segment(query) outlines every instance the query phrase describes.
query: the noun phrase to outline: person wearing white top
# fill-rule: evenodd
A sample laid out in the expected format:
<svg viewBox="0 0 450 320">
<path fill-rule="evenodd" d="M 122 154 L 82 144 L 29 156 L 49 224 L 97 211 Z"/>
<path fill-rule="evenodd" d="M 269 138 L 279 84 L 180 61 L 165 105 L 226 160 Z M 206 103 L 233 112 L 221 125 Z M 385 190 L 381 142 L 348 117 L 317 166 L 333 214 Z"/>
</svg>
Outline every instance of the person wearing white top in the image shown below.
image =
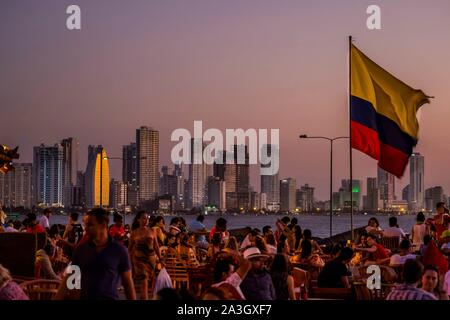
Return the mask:
<svg viewBox="0 0 450 320">
<path fill-rule="evenodd" d="M 43 213 L 40 219 L 39 218 L 39 223 L 45 230 L 49 230 L 50 226 L 49 223 L 49 219 L 51 214 L 51 210 L 47 208 L 45 209 L 44 209 Z"/>
<path fill-rule="evenodd" d="M 399 248 L 400 252 L 399 254 L 395 254 L 391 256 L 389 265 L 392 266 L 400 266 L 404 265 L 406 261 L 410 259 L 414 260 L 418 259 L 416 255 L 410 253 L 411 245 L 411 243 L 406 239 L 405 239 L 401 241 Z"/>
<path fill-rule="evenodd" d="M 386 228 L 383 232 L 383 237 L 399 237 L 399 241 L 400 241 L 406 236 L 404 232 L 401 228 L 398 227 L 397 222 L 397 218 L 395 217 L 390 217 L 389 220 L 389 228 Z"/>
<path fill-rule="evenodd" d="M 251 262 L 239 254 L 239 268 L 234 272 L 234 267 L 230 260 L 225 259 L 219 260 L 216 263 L 214 271 L 214 283 L 211 287 L 218 287 L 224 283 L 231 284 L 236 290 L 241 298 L 241 299 L 245 300 L 245 297 L 240 288 L 242 281 L 246 276 L 251 267 Z"/>
<path fill-rule="evenodd" d="M 424 239 L 425 235 L 429 234 L 429 230 L 427 225 L 423 222 L 425 222 L 425 216 L 422 211 L 417 214 L 416 221 L 418 222 L 412 227 L 411 236 L 414 250 L 417 252 L 424 243 Z"/>
</svg>

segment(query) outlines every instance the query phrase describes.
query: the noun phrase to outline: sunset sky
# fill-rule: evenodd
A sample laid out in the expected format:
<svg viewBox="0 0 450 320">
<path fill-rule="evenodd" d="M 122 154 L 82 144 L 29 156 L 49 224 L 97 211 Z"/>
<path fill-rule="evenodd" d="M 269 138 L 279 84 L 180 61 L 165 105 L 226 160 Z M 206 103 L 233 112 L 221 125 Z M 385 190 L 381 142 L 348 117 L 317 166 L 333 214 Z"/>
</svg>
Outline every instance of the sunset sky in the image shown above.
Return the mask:
<svg viewBox="0 0 450 320">
<path fill-rule="evenodd" d="M 339 0 L 318 1 L 284 0 L 151 0 L 133 1 L 73 0 L 35 1 L 7 0 L 0 3 L 0 86 L 1 112 L 0 143 L 20 148 L 20 162 L 32 162 L 32 147 L 41 143 L 52 144 L 72 135 L 80 140 L 81 169 L 86 170 L 88 144 L 102 144 L 110 156 L 121 157 L 121 146 L 135 140 L 135 129 L 142 125 L 152 126 L 160 131 L 160 165 L 168 164 L 173 143 L 169 136 L 174 129 L 183 128 L 193 131 L 193 120 L 202 120 L 204 128 L 280 129 L 280 178 L 295 177 L 299 186 L 308 183 L 315 187 L 317 199 L 328 198 L 329 145 L 325 141 L 299 140 L 298 134 L 337 136 L 348 134 L 347 75 L 348 36 L 353 35 L 357 46 L 377 63 L 408 84 L 436 98 L 421 110 L 419 143 L 415 150 L 425 155 L 425 187 L 440 185 L 450 192 L 450 0 L 395 0 L 385 1 Z M 348 141 L 335 142 L 335 189 L 348 175 Z M 376 161 L 354 149 L 354 178 L 364 179 L 368 176 L 376 176 Z M 66 7 L 74 3 L 81 7 L 82 31 L 66 30 Z M 366 9 L 371 3 L 381 6 L 382 30 L 371 31 L 366 28 Z M 397 182 L 396 193 L 401 198 L 401 190 L 409 181 L 409 167 L 405 177 Z M 121 178 L 121 162 L 115 160 L 111 165 L 113 177 Z M 258 170 L 253 169 L 251 183 L 259 191 Z"/>
</svg>

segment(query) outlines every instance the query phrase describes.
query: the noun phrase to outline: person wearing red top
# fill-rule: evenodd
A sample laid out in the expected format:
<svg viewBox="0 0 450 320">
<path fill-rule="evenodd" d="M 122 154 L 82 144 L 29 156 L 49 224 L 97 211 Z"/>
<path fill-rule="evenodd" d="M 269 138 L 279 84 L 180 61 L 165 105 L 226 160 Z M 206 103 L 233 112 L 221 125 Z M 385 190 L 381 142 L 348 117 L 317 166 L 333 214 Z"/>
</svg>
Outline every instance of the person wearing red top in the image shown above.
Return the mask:
<svg viewBox="0 0 450 320">
<path fill-rule="evenodd" d="M 221 239 L 222 243 L 226 242 L 226 239 L 227 241 L 229 237 L 229 233 L 227 230 L 227 220 L 223 218 L 219 218 L 218 220 L 217 218 L 216 224 L 211 230 L 209 236 L 210 241 L 215 233 L 220 233 L 221 235 Z"/>
<path fill-rule="evenodd" d="M 376 263 L 377 264 L 382 264 L 386 263 L 390 260 L 388 251 L 380 244 L 376 242 L 375 236 L 369 235 L 368 234 L 366 242 L 367 242 L 368 247 L 367 248 L 361 247 L 355 247 L 356 252 L 357 251 L 364 251 L 369 253 L 369 260 Z"/>
<path fill-rule="evenodd" d="M 26 230 L 26 232 L 31 233 L 45 233 L 46 231 L 41 225 L 36 222 L 36 215 L 33 213 L 31 213 L 27 215 L 28 220 L 28 224 Z"/>
<path fill-rule="evenodd" d="M 118 214 L 114 214 L 114 225 L 112 225 L 109 231 L 109 235 L 114 239 L 122 244 L 124 244 L 125 235 L 125 231 L 123 225 L 123 218 L 122 216 Z"/>
<path fill-rule="evenodd" d="M 441 236 L 444 231 L 449 229 L 449 224 L 450 220 L 449 211 L 446 207 L 444 202 L 439 202 L 436 204 L 436 208 L 437 214 L 433 217 L 434 219 L 434 225 L 436 229 L 436 238 L 439 242 L 441 240 Z"/>
</svg>

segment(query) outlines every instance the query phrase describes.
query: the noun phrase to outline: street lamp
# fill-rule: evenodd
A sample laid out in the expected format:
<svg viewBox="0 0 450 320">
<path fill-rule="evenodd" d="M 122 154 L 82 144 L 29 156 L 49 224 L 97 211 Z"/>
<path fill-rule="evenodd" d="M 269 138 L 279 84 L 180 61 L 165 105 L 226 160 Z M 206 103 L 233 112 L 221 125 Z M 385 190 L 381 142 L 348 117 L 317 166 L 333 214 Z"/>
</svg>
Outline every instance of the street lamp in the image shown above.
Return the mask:
<svg viewBox="0 0 450 320">
<path fill-rule="evenodd" d="M 341 136 L 333 138 L 326 137 L 320 136 L 309 136 L 305 134 L 303 134 L 298 137 L 301 139 L 324 139 L 329 141 L 330 143 L 330 238 L 332 235 L 332 219 L 333 214 L 332 201 L 332 196 L 333 188 L 332 190 L 333 182 L 333 143 L 335 140 L 342 139 L 346 139 L 350 138 L 346 136 Z"/>
</svg>

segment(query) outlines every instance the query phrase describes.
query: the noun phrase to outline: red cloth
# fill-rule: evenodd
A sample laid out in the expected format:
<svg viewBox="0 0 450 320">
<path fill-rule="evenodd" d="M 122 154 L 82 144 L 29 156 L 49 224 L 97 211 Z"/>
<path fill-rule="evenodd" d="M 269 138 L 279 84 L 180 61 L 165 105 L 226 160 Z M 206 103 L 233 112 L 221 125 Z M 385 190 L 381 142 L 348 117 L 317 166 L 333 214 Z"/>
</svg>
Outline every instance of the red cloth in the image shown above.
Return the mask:
<svg viewBox="0 0 450 320">
<path fill-rule="evenodd" d="M 450 220 L 450 216 L 448 214 L 444 214 L 442 218 L 438 216 L 436 216 L 434 220 L 435 222 L 434 224 L 436 228 L 436 236 L 437 240 L 441 242 L 441 237 L 442 233 L 446 230 L 448 230 L 448 224 Z M 444 223 L 439 223 L 442 221 Z"/>
<path fill-rule="evenodd" d="M 423 256 L 422 261 L 425 266 L 428 265 L 432 265 L 436 266 L 439 270 L 440 275 L 441 274 L 445 274 L 448 270 L 448 265 L 449 263 L 446 257 L 444 256 L 436 245 L 434 241 L 430 241 L 425 251 Z"/>
<path fill-rule="evenodd" d="M 209 235 L 209 239 L 211 240 L 213 236 L 216 232 L 216 226 L 214 226 L 211 230 Z"/>
<path fill-rule="evenodd" d="M 26 232 L 31 233 L 44 233 L 47 231 L 39 224 L 37 224 L 32 227 L 28 227 L 26 230 Z"/>
<path fill-rule="evenodd" d="M 89 239 L 89 237 L 86 232 L 81 239 L 78 243 L 79 244 L 76 244 L 75 248 L 82 244 L 87 242 Z"/>
<path fill-rule="evenodd" d="M 377 252 L 376 250 L 373 254 L 372 252 L 372 259 L 375 261 L 384 259 L 389 258 L 389 255 L 386 250 L 382 245 L 377 243 L 377 244 L 374 245 L 377 247 Z"/>
<path fill-rule="evenodd" d="M 117 227 L 118 226 L 114 224 L 111 228 L 110 227 L 109 233 L 112 238 L 117 240 L 123 244 L 123 240 L 119 240 L 123 238 L 125 235 L 125 231 L 123 226 Z"/>
</svg>

